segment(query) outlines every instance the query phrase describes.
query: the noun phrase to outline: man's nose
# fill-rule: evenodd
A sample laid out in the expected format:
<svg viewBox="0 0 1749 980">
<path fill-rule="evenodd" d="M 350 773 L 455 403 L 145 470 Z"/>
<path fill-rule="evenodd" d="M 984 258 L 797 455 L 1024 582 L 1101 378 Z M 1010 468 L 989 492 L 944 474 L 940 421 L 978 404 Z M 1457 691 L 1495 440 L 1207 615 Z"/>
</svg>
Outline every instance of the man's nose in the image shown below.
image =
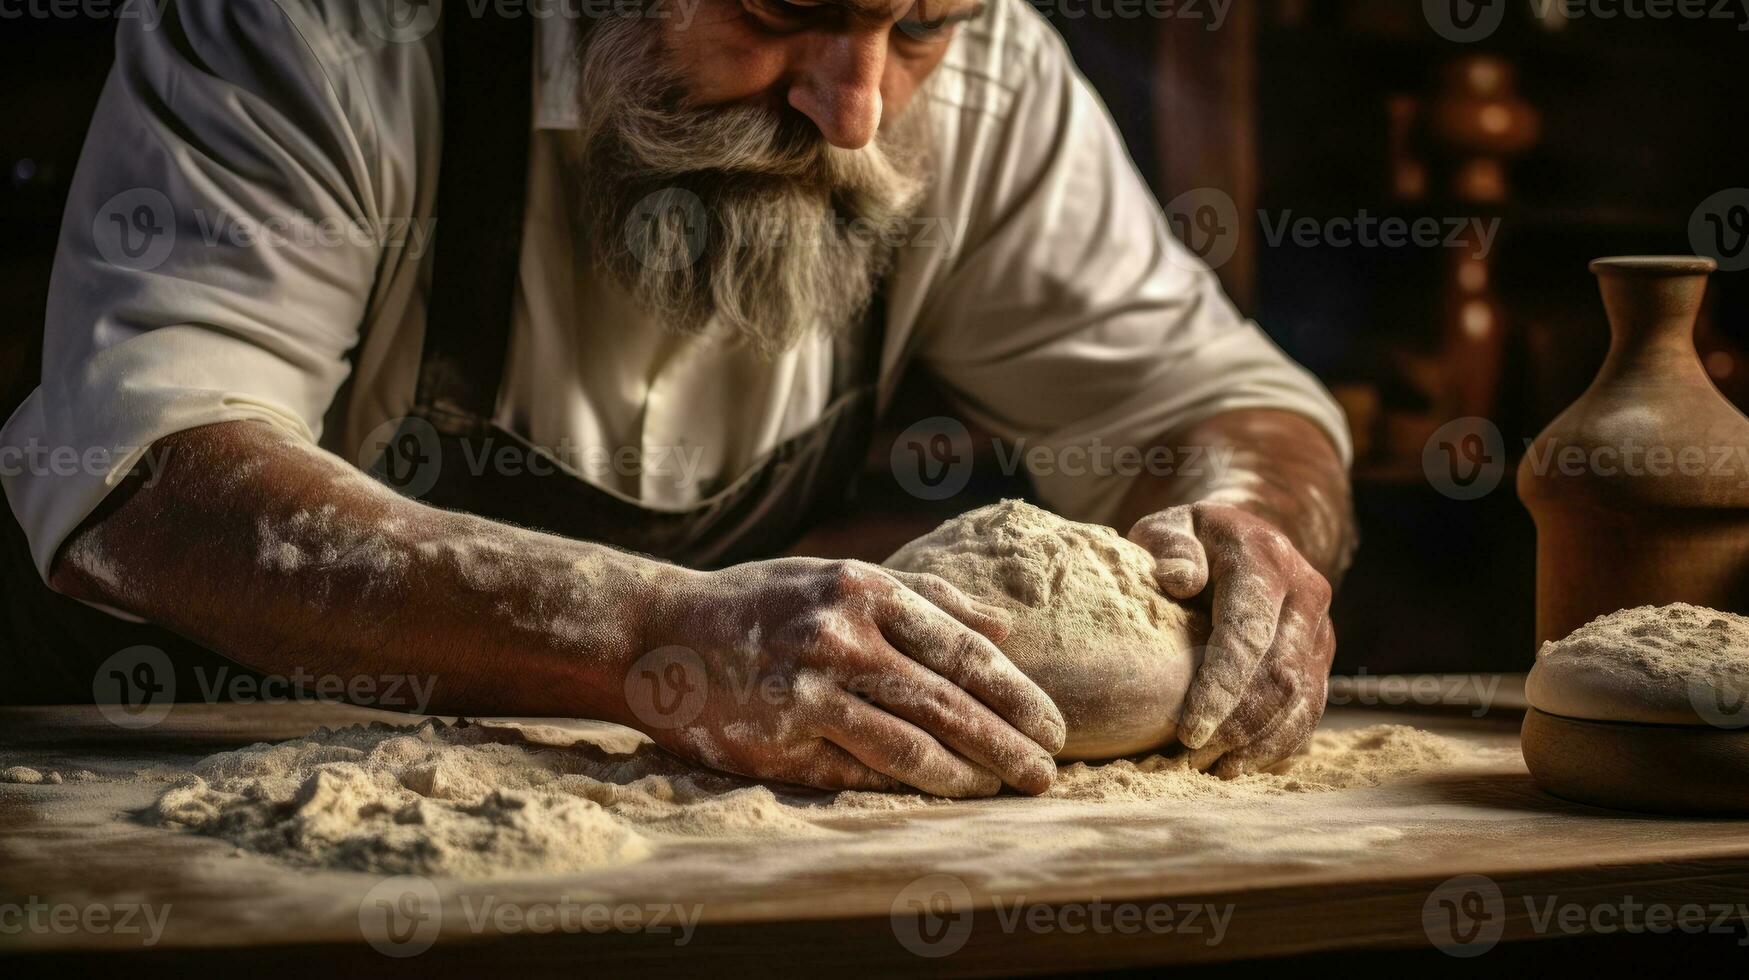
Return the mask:
<svg viewBox="0 0 1749 980">
<path fill-rule="evenodd" d="M 880 125 L 883 107 L 880 89 L 885 67 L 886 37 L 882 32 L 861 31 L 823 36 L 805 56 L 805 62 L 789 89 L 789 105 L 811 118 L 829 144 L 846 149 L 860 149 L 872 141 Z"/>
</svg>

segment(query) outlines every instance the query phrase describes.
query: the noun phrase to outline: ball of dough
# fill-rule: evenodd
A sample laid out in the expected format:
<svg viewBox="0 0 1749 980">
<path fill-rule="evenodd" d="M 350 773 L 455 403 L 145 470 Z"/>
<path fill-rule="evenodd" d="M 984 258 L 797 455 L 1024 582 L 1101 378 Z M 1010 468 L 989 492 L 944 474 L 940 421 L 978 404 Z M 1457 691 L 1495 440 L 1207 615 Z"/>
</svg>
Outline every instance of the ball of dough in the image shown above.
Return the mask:
<svg viewBox="0 0 1749 980">
<path fill-rule="evenodd" d="M 1526 693 L 1530 705 L 1546 713 L 1589 721 L 1749 727 L 1749 618 L 1681 603 L 1667 606 L 1626 609 L 1597 618 L 1560 641 L 1545 643 L 1527 680 Z"/>
<path fill-rule="evenodd" d="M 897 570 L 936 574 L 970 595 L 1010 612 L 1013 630 L 1001 646 L 1008 657 L 1055 701 L 1067 722 L 1067 739 L 1059 760 L 1107 759 L 1157 750 L 1174 742 L 1184 699 L 1209 630 L 1207 618 L 1163 596 L 1154 581 L 1152 555 L 1106 527 L 1071 522 L 1020 501 L 1007 501 L 957 517 L 899 550 L 884 564 Z"/>
</svg>

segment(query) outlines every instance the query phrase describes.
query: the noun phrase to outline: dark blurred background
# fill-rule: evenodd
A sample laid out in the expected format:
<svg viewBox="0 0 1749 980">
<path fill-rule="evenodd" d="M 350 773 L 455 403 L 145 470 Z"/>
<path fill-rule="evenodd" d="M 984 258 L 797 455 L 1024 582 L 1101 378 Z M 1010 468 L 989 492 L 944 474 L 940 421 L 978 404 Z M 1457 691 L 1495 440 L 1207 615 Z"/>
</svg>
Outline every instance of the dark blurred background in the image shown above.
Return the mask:
<svg viewBox="0 0 1749 980">
<path fill-rule="evenodd" d="M 1445 421 L 1475 415 L 1498 425 L 1510 456 L 1585 387 L 1602 360 L 1609 338 L 1586 262 L 1605 254 L 1710 252 L 1743 246 L 1730 229 L 1748 226 L 1749 140 L 1742 111 L 1749 17 L 1601 17 L 1626 5 L 1492 0 L 1230 0 L 1033 0 L 1065 37 L 1122 128 L 1135 159 L 1188 244 L 1211 259 L 1238 305 L 1330 385 L 1348 412 L 1359 453 L 1355 478 L 1364 549 L 1338 600 L 1339 671 L 1526 670 L 1531 659 L 1534 532 L 1507 479 L 1481 500 L 1452 500 L 1422 468 L 1423 447 Z M 0 75 L 8 102 L 0 117 L 0 310 L 0 389 L 7 414 L 35 384 L 45 295 L 64 194 L 112 54 L 113 18 L 0 18 Z M 894 483 L 885 445 L 872 459 L 856 523 L 822 533 L 816 547 L 875 560 L 936 520 L 990 498 L 1028 493 L 984 459 L 965 494 L 923 507 Z M 1396 219 L 1499 224 L 1490 249 L 1270 242 L 1269 228 L 1305 217 L 1318 222 Z M 1749 404 L 1749 289 L 1742 271 L 1716 275 L 1698 339 L 1709 374 L 1739 407 Z M 891 433 L 948 410 L 926 377 L 910 378 L 887 423 Z M 1710 213 L 1727 235 L 1710 243 L 1704 234 Z"/>
</svg>

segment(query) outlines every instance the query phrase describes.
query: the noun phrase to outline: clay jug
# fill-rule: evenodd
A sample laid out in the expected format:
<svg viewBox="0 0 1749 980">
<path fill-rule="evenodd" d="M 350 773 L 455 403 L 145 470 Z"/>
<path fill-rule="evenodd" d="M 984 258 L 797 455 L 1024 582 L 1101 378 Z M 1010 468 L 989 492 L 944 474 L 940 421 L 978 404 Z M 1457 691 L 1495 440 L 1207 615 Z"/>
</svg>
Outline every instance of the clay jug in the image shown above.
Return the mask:
<svg viewBox="0 0 1749 980">
<path fill-rule="evenodd" d="M 1682 601 L 1734 612 L 1749 611 L 1749 421 L 1717 391 L 1699 360 L 1693 330 L 1714 260 L 1695 257 L 1624 257 L 1600 259 L 1590 265 L 1599 280 L 1612 335 L 1610 352 L 1596 380 L 1529 446 L 1518 475 L 1518 490 L 1537 527 L 1537 644 L 1560 638 L 1597 616 L 1626 607 Z"/>
</svg>

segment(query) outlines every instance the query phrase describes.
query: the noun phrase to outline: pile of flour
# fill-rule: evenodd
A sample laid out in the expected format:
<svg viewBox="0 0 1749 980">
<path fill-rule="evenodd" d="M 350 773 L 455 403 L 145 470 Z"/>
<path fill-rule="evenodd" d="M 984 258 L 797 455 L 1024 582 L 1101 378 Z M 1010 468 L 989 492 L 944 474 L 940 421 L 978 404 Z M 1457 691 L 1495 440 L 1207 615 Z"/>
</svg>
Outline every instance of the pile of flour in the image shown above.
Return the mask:
<svg viewBox="0 0 1749 980">
<path fill-rule="evenodd" d="M 874 812 L 966 805 L 916 795 L 809 792 L 698 770 L 631 734 L 616 743 L 597 738 L 569 745 L 563 732 L 432 722 L 415 727 L 366 726 L 318 732 L 302 740 L 254 746 L 210 757 L 179 777 L 145 814 L 146 821 L 218 837 L 243 848 L 307 867 L 474 878 L 526 874 L 559 874 L 634 863 L 668 844 L 684 842 L 834 838 L 855 841 L 843 820 Z M 1401 726 L 1379 726 L 1350 732 L 1321 734 L 1280 772 L 1225 781 L 1191 770 L 1179 759 L 1159 757 L 1066 767 L 1046 799 L 1088 806 L 1154 801 L 1231 801 L 1367 787 L 1462 763 L 1466 748 L 1441 737 Z"/>
<path fill-rule="evenodd" d="M 1534 706 L 1546 712 L 1581 719 L 1673 724 L 1729 723 L 1749 692 L 1749 617 L 1680 603 L 1624 609 L 1595 619 L 1563 639 L 1545 644 L 1527 681 L 1527 697 Z"/>
</svg>

